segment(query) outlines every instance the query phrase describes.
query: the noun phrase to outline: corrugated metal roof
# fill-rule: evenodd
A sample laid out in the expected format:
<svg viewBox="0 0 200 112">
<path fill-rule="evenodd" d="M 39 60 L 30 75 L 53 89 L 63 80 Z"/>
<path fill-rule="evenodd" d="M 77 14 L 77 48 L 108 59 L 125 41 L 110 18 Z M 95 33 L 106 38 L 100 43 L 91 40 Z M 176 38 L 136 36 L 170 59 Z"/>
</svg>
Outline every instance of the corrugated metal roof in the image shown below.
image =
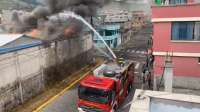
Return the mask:
<svg viewBox="0 0 200 112">
<path fill-rule="evenodd" d="M 0 47 L 5 45 L 6 44 L 7 44 L 21 37 L 22 36 L 24 35 L 22 34 L 0 34 Z"/>
<path fill-rule="evenodd" d="M 20 50 L 29 48 L 37 46 L 42 44 L 42 40 L 34 38 L 31 37 L 23 34 L 2 34 L 4 35 L 0 35 L 0 54 L 8 53 L 10 52 L 14 52 Z"/>
</svg>

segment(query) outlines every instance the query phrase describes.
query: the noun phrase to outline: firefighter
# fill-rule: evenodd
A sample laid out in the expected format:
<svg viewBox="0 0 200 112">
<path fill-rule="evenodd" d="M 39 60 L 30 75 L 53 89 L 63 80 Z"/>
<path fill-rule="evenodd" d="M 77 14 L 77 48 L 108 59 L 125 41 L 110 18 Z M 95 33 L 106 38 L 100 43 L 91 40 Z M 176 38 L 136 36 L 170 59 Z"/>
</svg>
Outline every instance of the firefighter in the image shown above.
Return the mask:
<svg viewBox="0 0 200 112">
<path fill-rule="evenodd" d="M 144 74 L 143 72 L 142 75 L 142 89 L 144 89 L 146 85 L 148 85 L 148 89 L 151 89 L 151 71 L 150 73 L 147 69 Z"/>
<path fill-rule="evenodd" d="M 151 89 L 151 72 L 148 72 L 146 79 L 148 84 L 148 88 Z"/>
<path fill-rule="evenodd" d="M 118 64 L 122 67 L 123 67 L 125 63 L 124 58 L 118 58 Z"/>
<path fill-rule="evenodd" d="M 148 57 L 147 55 L 148 60 L 147 58 L 148 63 L 148 67 L 151 68 L 153 67 L 154 58 L 153 54 L 153 50 L 154 49 L 150 48 L 148 50 Z"/>
<path fill-rule="evenodd" d="M 143 64 L 142 69 L 142 89 L 144 89 L 144 87 L 146 84 L 146 76 L 148 71 L 147 64 Z"/>
<path fill-rule="evenodd" d="M 95 66 L 97 62 L 96 63 L 96 58 L 94 56 L 91 61 L 91 65 L 94 66 Z"/>
<path fill-rule="evenodd" d="M 142 88 L 143 90 L 146 84 L 148 85 L 148 89 L 151 89 L 151 74 L 150 70 L 146 64 L 144 64 L 142 68 Z"/>
<path fill-rule="evenodd" d="M 153 54 L 152 56 L 151 54 L 150 57 L 149 63 L 151 68 L 153 68 L 154 58 Z"/>
</svg>

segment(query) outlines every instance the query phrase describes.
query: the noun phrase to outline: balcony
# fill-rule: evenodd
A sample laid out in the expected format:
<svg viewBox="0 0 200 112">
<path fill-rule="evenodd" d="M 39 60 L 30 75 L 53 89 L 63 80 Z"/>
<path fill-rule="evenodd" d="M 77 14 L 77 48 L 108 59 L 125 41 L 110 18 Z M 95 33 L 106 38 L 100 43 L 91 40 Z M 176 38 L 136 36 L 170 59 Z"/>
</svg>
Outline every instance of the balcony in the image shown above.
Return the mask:
<svg viewBox="0 0 200 112">
<path fill-rule="evenodd" d="M 152 18 L 153 20 L 151 21 L 154 21 L 154 19 L 161 19 L 165 18 L 167 22 L 168 17 L 169 18 L 179 18 L 180 20 L 180 18 L 184 19 L 181 21 L 185 21 L 185 18 L 190 18 L 190 21 L 199 21 L 195 19 L 199 19 L 200 15 L 199 10 L 200 12 L 200 3 L 187 3 L 187 4 L 171 5 L 163 5 L 157 6 L 159 5 L 153 5 L 152 8 Z M 177 19 L 173 20 L 176 21 L 176 20 Z"/>
</svg>

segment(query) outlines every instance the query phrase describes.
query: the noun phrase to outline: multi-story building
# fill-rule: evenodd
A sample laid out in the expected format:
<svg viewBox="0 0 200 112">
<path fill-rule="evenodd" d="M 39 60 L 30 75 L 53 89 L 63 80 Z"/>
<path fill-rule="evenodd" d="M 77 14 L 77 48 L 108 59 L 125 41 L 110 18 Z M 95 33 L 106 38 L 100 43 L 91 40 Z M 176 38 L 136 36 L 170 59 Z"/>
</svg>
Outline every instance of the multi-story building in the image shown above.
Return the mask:
<svg viewBox="0 0 200 112">
<path fill-rule="evenodd" d="M 101 25 L 98 29 L 98 31 L 108 45 L 108 46 L 112 48 L 116 48 L 117 46 L 121 44 L 121 37 L 120 28 L 120 24 L 114 23 L 112 24 Z M 106 46 L 104 45 L 103 41 L 100 38 L 95 35 L 94 37 L 94 41 L 97 46 L 102 48 Z"/>
<path fill-rule="evenodd" d="M 173 87 L 177 87 L 193 89 L 200 89 L 200 4 L 195 2 L 195 0 L 155 0 L 158 2 L 152 6 L 152 11 L 153 33 L 153 54 L 155 58 L 153 70 L 154 70 L 154 79 L 159 79 L 164 73 L 165 67 L 166 69 L 165 63 L 166 57 L 170 57 L 172 65 L 173 77 Z M 158 81 L 154 83 L 156 85 L 160 83 Z"/>
<path fill-rule="evenodd" d="M 100 34 L 104 39 L 110 48 L 115 48 L 122 43 L 122 37 L 121 28 L 123 24 L 124 23 L 130 21 L 131 17 L 132 17 L 130 13 L 128 11 L 122 10 L 112 10 L 110 11 L 102 11 L 99 13 L 99 17 L 102 19 L 103 19 L 101 24 L 96 28 Z M 101 47 L 105 47 L 105 46 L 100 38 L 99 38 L 95 35 L 93 39 L 97 46 Z"/>
</svg>

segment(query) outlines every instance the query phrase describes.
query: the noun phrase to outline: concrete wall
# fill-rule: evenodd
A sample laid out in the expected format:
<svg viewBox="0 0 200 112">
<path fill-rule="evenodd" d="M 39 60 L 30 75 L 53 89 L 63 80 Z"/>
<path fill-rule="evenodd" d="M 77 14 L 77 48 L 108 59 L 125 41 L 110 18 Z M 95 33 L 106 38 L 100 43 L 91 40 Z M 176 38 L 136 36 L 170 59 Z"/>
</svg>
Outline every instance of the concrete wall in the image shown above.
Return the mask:
<svg viewBox="0 0 200 112">
<path fill-rule="evenodd" d="M 177 76 L 194 77 L 199 77 L 200 79 L 200 64 L 198 62 L 198 58 L 180 57 L 172 57 L 172 62 L 174 75 Z M 164 69 L 163 66 L 164 68 L 165 57 L 157 56 L 155 56 L 154 69 L 154 73 L 158 75 L 161 75 L 162 74 Z"/>
<path fill-rule="evenodd" d="M 176 41 L 172 41 L 171 38 L 171 22 L 164 22 L 162 23 L 154 23 L 153 26 L 153 44 L 154 42 L 153 46 L 154 52 L 176 52 L 195 53 L 199 53 L 200 46 L 199 42 L 195 42 L 189 41 L 191 42 L 178 41 L 180 42 Z"/>
<path fill-rule="evenodd" d="M 200 89 L 200 64 L 198 62 L 198 58 L 178 57 L 173 57 L 172 60 L 173 73 L 174 75 L 173 82 L 173 86 L 176 87 L 180 88 L 195 89 Z M 157 56 L 155 56 L 154 69 L 154 75 L 157 77 L 161 77 L 162 73 L 163 75 L 165 57 Z M 158 85 L 160 80 L 160 78 L 157 82 Z"/>
<path fill-rule="evenodd" d="M 199 53 L 200 46 L 199 42 L 176 42 L 171 40 L 171 24 L 170 22 L 167 22 L 163 23 L 154 23 L 153 34 L 153 51 L 156 52 L 170 52 L 175 53 L 177 52 L 181 54 L 182 53 L 189 53 L 187 54 L 194 53 Z M 173 58 L 174 74 L 177 76 L 197 77 L 200 77 L 200 66 L 198 63 L 198 59 L 199 58 L 190 56 L 186 57 L 182 56 L 183 57 L 173 57 Z M 155 64 L 154 71 L 155 75 L 157 75 L 162 74 L 163 70 L 165 57 L 163 56 L 156 56 L 155 59 Z"/>
<path fill-rule="evenodd" d="M 175 5 L 161 6 L 152 6 L 152 17 L 153 19 L 158 18 L 178 18 L 193 17 L 199 17 L 200 15 L 199 11 L 200 9 L 200 4 L 187 4 L 183 5 L 177 5 L 179 6 Z M 180 13 L 180 12 L 184 12 L 185 13 Z"/>
<path fill-rule="evenodd" d="M 179 76 L 175 76 L 173 80 L 173 83 L 174 87 L 179 88 L 193 89 L 198 90 L 196 89 L 200 90 L 200 78 L 198 77 L 187 77 Z"/>
<path fill-rule="evenodd" d="M 23 102 L 38 93 L 44 88 L 43 71 L 42 67 L 44 63 L 41 63 L 45 61 L 43 57 L 41 55 L 42 50 L 39 50 L 39 47 L 35 47 L 33 48 L 27 49 L 16 52 L 0 55 L 0 89 L 0 108 L 0 112 L 4 112 L 8 111 L 13 107 Z"/>
<path fill-rule="evenodd" d="M 61 42 L 57 42 L 57 44 L 53 43 L 49 47 L 39 46 L 35 47 L 14 52 L 0 55 L 0 108 L 0 112 L 6 112 L 8 111 L 17 105 L 22 103 L 25 101 L 41 92 L 45 88 L 46 84 L 54 84 L 54 82 L 59 81 L 68 76 L 72 72 L 89 63 L 91 57 L 92 39 L 90 35 L 79 38 L 74 38 Z"/>
<path fill-rule="evenodd" d="M 194 1 L 192 0 L 188 0 L 190 3 L 186 4 L 179 5 L 157 6 L 152 6 L 152 12 L 153 30 L 153 50 L 155 57 L 154 71 L 154 75 L 160 77 L 163 73 L 164 69 L 165 57 L 166 54 L 161 54 L 161 52 L 166 52 L 164 53 L 170 52 L 172 57 L 173 70 L 174 78 L 173 85 L 178 87 L 189 88 L 193 89 L 200 88 L 199 83 L 200 85 L 200 66 L 198 61 L 199 53 L 200 46 L 199 41 L 193 42 L 195 41 L 175 41 L 171 39 L 172 23 L 171 21 L 180 21 L 181 18 L 186 21 L 187 20 L 192 20 L 192 18 L 196 18 L 200 17 L 200 13 L 199 12 L 200 8 L 200 4 L 194 4 L 190 2 Z M 194 83 L 190 83 L 193 81 L 194 79 Z M 158 21 L 159 19 L 163 21 Z M 184 12 L 185 13 L 180 13 L 180 12 Z"/>
<path fill-rule="evenodd" d="M 199 87 L 200 83 L 200 78 L 196 77 L 191 77 L 177 76 L 173 76 L 173 86 L 172 90 L 174 87 L 174 89 L 178 88 L 183 89 L 200 90 L 200 85 Z M 160 83 L 161 77 L 161 76 L 156 76 L 156 84 L 158 88 Z M 160 87 L 162 88 L 164 84 L 164 82 L 163 80 Z"/>
<path fill-rule="evenodd" d="M 86 36 L 81 38 L 75 38 L 62 41 L 55 43 L 52 44 L 52 48 L 48 50 L 49 55 L 47 55 L 46 60 L 48 67 L 44 67 L 46 68 L 44 72 L 46 73 L 44 74 L 48 74 L 48 77 L 46 77 L 47 83 L 50 84 L 52 82 L 61 80 L 68 75 L 69 75 L 74 71 L 85 65 L 90 63 L 92 58 L 91 56 L 92 52 L 91 50 L 93 45 L 93 42 L 90 34 Z M 57 49 L 54 48 L 56 47 Z M 56 54 L 58 55 L 55 55 Z"/>
</svg>

